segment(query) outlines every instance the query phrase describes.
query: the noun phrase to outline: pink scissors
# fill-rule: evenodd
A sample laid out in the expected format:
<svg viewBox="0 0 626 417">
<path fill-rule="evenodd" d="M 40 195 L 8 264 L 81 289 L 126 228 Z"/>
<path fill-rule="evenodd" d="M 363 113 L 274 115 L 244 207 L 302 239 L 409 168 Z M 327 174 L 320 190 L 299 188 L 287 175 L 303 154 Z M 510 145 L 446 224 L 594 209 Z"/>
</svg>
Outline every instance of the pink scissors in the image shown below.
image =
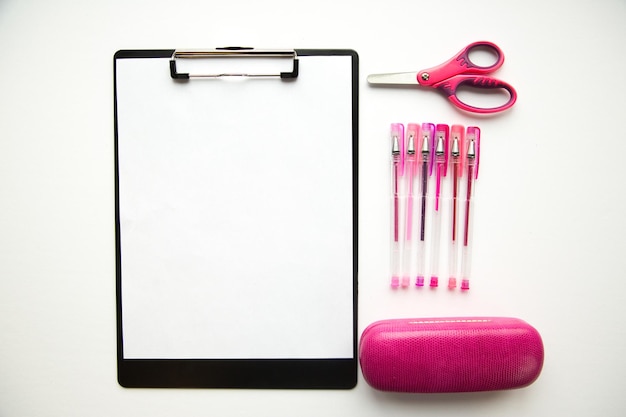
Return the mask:
<svg viewBox="0 0 626 417">
<path fill-rule="evenodd" d="M 438 66 L 416 72 L 411 72 L 380 74 L 373 74 L 368 76 L 367 80 L 369 84 L 390 85 L 419 85 L 438 89 L 443 92 L 456 107 L 466 111 L 484 114 L 500 112 L 512 107 L 518 97 L 514 88 L 508 83 L 483 75 L 492 73 L 501 67 L 504 61 L 504 55 L 501 49 L 493 43 L 485 41 L 479 41 L 468 45 L 448 61 Z M 500 106 L 486 108 L 473 106 L 462 101 L 458 98 L 457 93 L 460 86 L 468 86 L 480 89 L 499 90 L 508 94 L 508 101 Z M 472 62 L 469 56 L 471 52 L 479 49 L 488 50 L 496 56 L 496 62 L 488 66 L 482 66 Z"/>
</svg>

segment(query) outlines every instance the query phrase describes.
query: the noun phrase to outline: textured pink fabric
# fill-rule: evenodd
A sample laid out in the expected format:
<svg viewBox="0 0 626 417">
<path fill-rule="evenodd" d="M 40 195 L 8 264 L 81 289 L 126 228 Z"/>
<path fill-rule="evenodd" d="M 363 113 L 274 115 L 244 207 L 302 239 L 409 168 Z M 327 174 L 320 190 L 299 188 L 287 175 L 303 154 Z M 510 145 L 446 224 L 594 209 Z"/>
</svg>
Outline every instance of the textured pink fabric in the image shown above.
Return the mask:
<svg viewBox="0 0 626 417">
<path fill-rule="evenodd" d="M 541 372 L 544 355 L 543 344 L 539 333 L 531 326 L 519 319 L 498 317 L 455 317 L 450 318 L 396 319 L 376 322 L 367 327 L 361 337 L 359 350 L 361 367 L 365 380 L 374 388 L 385 391 L 425 393 L 488 391 L 525 387 L 535 381 Z"/>
</svg>

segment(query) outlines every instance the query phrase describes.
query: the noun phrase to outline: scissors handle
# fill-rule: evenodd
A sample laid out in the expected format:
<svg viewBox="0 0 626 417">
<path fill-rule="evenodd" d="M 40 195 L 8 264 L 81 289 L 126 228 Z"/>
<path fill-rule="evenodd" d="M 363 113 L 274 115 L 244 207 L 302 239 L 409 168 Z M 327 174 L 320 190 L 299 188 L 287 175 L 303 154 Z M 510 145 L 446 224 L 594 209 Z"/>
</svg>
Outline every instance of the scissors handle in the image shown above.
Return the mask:
<svg viewBox="0 0 626 417">
<path fill-rule="evenodd" d="M 470 44 L 446 62 L 438 66 L 418 72 L 417 77 L 417 81 L 420 85 L 434 87 L 441 82 L 456 75 L 466 74 L 467 75 L 474 74 L 478 75 L 491 73 L 501 67 L 504 61 L 504 55 L 502 51 L 498 46 L 491 42 L 485 41 L 478 41 Z M 496 57 L 496 62 L 488 66 L 482 66 L 472 62 L 469 55 L 474 50 L 478 50 L 483 49 L 491 51 Z"/>
<path fill-rule="evenodd" d="M 513 106 L 517 98 L 517 94 L 514 88 L 508 83 L 490 77 L 471 75 L 458 75 L 446 80 L 438 85 L 437 88 L 444 92 L 450 101 L 457 107 L 463 110 L 476 113 L 487 114 L 503 111 Z M 458 98 L 457 93 L 460 86 L 469 86 L 481 89 L 504 90 L 508 93 L 509 97 L 508 101 L 500 106 L 488 108 L 484 108 L 473 106 L 462 101 Z"/>
</svg>

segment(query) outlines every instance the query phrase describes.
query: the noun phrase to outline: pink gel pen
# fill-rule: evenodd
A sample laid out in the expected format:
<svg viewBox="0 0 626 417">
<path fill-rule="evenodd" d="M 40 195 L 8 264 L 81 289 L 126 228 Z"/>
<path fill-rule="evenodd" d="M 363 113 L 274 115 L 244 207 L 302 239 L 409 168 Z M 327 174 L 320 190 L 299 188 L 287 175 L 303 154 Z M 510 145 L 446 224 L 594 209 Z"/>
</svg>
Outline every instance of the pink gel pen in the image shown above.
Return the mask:
<svg viewBox="0 0 626 417">
<path fill-rule="evenodd" d="M 408 287 L 410 283 L 410 278 L 414 273 L 412 266 L 413 242 L 413 229 L 414 191 L 414 181 L 416 174 L 416 145 L 420 132 L 420 128 L 418 124 L 411 123 L 407 125 L 406 138 L 406 154 L 405 165 L 406 197 L 406 212 L 405 235 L 405 242 L 403 250 L 403 266 L 402 287 Z"/>
<path fill-rule="evenodd" d="M 442 182 L 447 173 L 448 153 L 448 143 L 449 127 L 444 124 L 438 124 L 435 130 L 434 149 L 433 174 L 435 181 L 435 196 L 433 209 L 431 240 L 430 287 L 437 287 L 439 279 L 439 260 L 441 241 L 442 208 L 441 199 Z"/>
<path fill-rule="evenodd" d="M 461 276 L 462 280 L 461 285 L 461 290 L 469 290 L 469 286 L 471 269 L 471 256 L 473 224 L 473 215 L 474 211 L 472 198 L 475 193 L 475 187 L 478 176 L 478 172 L 480 156 L 480 131 L 478 127 L 468 127 L 466 137 L 466 156 L 467 182 L 465 203 L 464 222 L 463 244 L 461 268 Z"/>
<path fill-rule="evenodd" d="M 430 123 L 423 123 L 421 127 L 421 132 L 418 143 L 418 148 L 420 152 L 418 164 L 421 196 L 418 236 L 416 236 L 417 242 L 417 269 L 416 286 L 421 288 L 424 284 L 425 266 L 426 234 L 426 219 L 427 221 L 426 209 L 428 201 L 428 186 L 429 178 L 432 173 L 432 168 L 434 136 L 434 125 Z"/>
<path fill-rule="evenodd" d="M 396 288 L 400 285 L 401 265 L 401 248 L 400 201 L 400 179 L 403 175 L 404 153 L 404 125 L 395 122 L 391 127 L 391 203 L 392 210 L 391 241 L 391 287 Z"/>
<path fill-rule="evenodd" d="M 459 205 L 458 203 L 460 179 L 463 172 L 465 148 L 465 140 L 464 127 L 460 125 L 453 125 L 451 129 L 450 140 L 450 154 L 449 161 L 451 189 L 452 198 L 450 200 L 450 216 L 451 220 L 450 229 L 450 244 L 448 252 L 449 263 L 448 268 L 449 277 L 448 282 L 448 288 L 452 289 L 456 288 L 457 284 L 458 250 L 459 252 L 458 239 L 458 217 Z"/>
</svg>

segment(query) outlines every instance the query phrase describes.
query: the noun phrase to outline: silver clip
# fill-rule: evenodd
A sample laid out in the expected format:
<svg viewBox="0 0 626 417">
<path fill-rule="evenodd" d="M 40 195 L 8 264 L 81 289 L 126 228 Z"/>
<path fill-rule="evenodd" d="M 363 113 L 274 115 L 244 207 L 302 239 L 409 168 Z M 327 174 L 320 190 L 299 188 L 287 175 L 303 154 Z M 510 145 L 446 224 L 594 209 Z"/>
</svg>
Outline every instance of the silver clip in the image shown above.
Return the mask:
<svg viewBox="0 0 626 417">
<path fill-rule="evenodd" d="M 205 50 L 175 50 L 170 60 L 170 74 L 173 79 L 182 80 L 188 80 L 192 78 L 215 78 L 236 76 L 247 77 L 261 77 L 266 78 L 271 77 L 275 77 L 283 79 L 290 79 L 297 78 L 299 70 L 299 65 L 297 54 L 295 50 L 256 50 L 252 48 L 242 47 L 227 47 Z M 282 72 L 275 74 L 226 73 L 212 74 L 200 74 L 178 73 L 176 66 L 176 59 L 198 59 L 217 58 L 215 57 L 224 58 L 234 57 L 279 58 L 293 58 L 293 68 L 291 72 Z"/>
</svg>

